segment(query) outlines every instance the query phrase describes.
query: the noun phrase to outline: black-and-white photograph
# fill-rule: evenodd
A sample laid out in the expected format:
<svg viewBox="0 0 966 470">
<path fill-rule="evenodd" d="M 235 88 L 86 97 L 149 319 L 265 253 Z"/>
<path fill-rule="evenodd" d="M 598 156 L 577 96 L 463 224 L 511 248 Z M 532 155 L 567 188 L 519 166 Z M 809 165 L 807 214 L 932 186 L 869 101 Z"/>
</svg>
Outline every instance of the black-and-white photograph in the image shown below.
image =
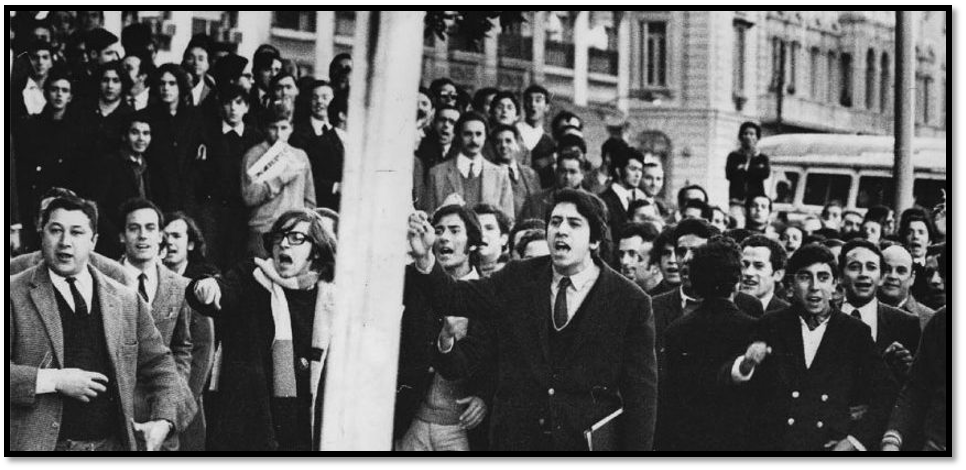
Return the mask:
<svg viewBox="0 0 966 470">
<path fill-rule="evenodd" d="M 951 9 L 931 11 L 476 11 L 15 11 L 7 7 L 6 208 L 8 226 L 6 456 L 31 456 L 35 452 L 159 451 L 203 455 L 376 451 L 561 452 L 576 451 L 722 455 L 726 452 L 929 451 L 952 457 L 947 215 L 949 180 L 947 49 Z"/>
</svg>

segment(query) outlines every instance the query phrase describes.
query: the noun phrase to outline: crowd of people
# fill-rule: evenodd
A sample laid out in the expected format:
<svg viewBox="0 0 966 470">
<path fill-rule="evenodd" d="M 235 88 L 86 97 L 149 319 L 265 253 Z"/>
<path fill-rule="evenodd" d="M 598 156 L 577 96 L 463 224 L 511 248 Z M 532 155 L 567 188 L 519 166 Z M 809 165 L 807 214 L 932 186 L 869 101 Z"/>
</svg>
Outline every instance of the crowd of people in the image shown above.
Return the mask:
<svg viewBox="0 0 966 470">
<path fill-rule="evenodd" d="M 619 125 L 601 145 L 601 165 L 591 168 L 582 117 L 566 109 L 553 113 L 551 92 L 536 83 L 520 90 L 464 89 L 448 78 L 437 78 L 418 91 L 408 242 L 413 263 L 406 268 L 392 446 L 396 450 L 549 451 L 586 450 L 598 444 L 584 433 L 620 408 L 613 449 L 683 451 L 947 450 L 946 207 L 910 207 L 899 214 L 881 205 L 861 213 L 833 200 L 815 215 L 775 214 L 764 184 L 770 173 L 769 158 L 756 149 L 762 128 L 750 121 L 739 126 L 739 148 L 727 157 L 728 200 L 716 205 L 700 185 L 682 186 L 673 201 L 665 197 L 664 162 L 629 145 Z M 352 57 L 343 53 L 332 59 L 327 79 L 304 75 L 272 45 L 260 46 L 250 61 L 204 36 L 193 36 L 180 63 L 158 64 L 151 30 L 138 22 L 125 27 L 120 38 L 103 28 L 100 12 L 58 12 L 19 26 L 12 51 L 9 150 L 13 158 L 11 205 L 23 229 L 9 266 L 10 450 L 308 451 L 319 448 L 334 291 L 335 265 Z"/>
</svg>

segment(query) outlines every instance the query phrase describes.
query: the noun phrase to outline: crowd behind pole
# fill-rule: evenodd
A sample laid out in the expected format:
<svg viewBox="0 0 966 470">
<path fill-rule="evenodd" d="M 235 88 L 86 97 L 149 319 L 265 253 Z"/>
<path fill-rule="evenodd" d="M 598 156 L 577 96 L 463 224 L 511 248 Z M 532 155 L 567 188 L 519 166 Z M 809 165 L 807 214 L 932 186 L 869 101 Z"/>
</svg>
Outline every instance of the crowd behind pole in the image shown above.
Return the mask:
<svg viewBox="0 0 966 470">
<path fill-rule="evenodd" d="M 620 408 L 614 449 L 688 451 L 947 450 L 947 270 L 946 204 L 895 211 L 880 205 L 861 213 L 834 201 L 798 222 L 775 212 L 764 183 L 771 173 L 769 158 L 757 149 L 762 127 L 749 121 L 737 128 L 737 147 L 720 170 L 730 183 L 727 201 L 712 201 L 702 186 L 665 187 L 663 161 L 628 144 L 625 126 L 613 126 L 605 142 L 586 141 L 583 116 L 556 106 L 549 90 L 534 82 L 522 90 L 465 89 L 447 77 L 434 77 L 418 93 L 413 145 L 413 213 L 409 215 L 408 243 L 412 264 L 406 268 L 392 448 L 399 451 L 587 451 L 585 431 Z M 313 451 L 319 447 L 334 294 L 335 265 L 352 57 L 341 53 L 331 61 L 328 78 L 305 76 L 271 44 L 261 45 L 249 60 L 205 36 L 193 36 L 180 63 L 156 64 L 157 43 L 143 24 L 125 26 L 120 38 L 104 29 L 102 11 L 56 12 L 12 26 L 8 154 L 12 161 L 8 207 L 21 236 L 11 244 L 8 330 L 10 450 Z M 594 169 L 588 159 L 588 146 L 600 144 L 602 163 Z"/>
</svg>

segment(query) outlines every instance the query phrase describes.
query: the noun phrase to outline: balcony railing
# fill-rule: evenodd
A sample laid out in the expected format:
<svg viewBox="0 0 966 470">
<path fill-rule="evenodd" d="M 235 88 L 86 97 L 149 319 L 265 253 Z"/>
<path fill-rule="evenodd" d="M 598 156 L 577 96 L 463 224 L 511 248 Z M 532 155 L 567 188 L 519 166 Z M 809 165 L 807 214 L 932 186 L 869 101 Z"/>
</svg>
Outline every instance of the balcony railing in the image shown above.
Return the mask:
<svg viewBox="0 0 966 470">
<path fill-rule="evenodd" d="M 507 34 L 505 33 L 498 36 L 498 52 L 500 57 L 532 61 L 533 49 L 533 37 L 526 37 L 514 34 Z"/>
</svg>

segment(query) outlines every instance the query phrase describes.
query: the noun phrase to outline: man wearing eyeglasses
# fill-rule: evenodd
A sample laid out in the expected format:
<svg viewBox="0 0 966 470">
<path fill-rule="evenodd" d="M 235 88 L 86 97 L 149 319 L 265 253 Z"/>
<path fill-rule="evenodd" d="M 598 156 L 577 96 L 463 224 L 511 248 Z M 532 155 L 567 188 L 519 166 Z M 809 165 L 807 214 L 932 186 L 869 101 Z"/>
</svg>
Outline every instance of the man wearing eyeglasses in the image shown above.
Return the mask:
<svg viewBox="0 0 966 470">
<path fill-rule="evenodd" d="M 831 306 L 830 299 L 839 279 L 839 266 L 831 252 L 825 246 L 810 244 L 797 250 L 786 267 L 792 274 L 793 305 L 783 310 L 766 314 L 760 321 L 752 343 L 744 354 L 725 366 L 729 368 L 732 381 L 752 395 L 751 403 L 749 451 L 845 451 L 864 450 L 879 443 L 894 398 L 895 384 L 872 339 L 870 328 L 860 320 L 844 314 Z"/>
<path fill-rule="evenodd" d="M 321 216 L 312 210 L 298 209 L 285 212 L 276 220 L 263 240 L 271 257 L 244 261 L 226 274 L 193 281 L 186 288 L 186 300 L 195 311 L 215 319 L 222 350 L 221 363 L 214 367 L 211 382 L 219 392 L 218 403 L 208 424 L 208 451 L 308 451 L 319 447 L 312 439 L 320 423 L 315 407 L 322 363 L 327 343 L 322 322 L 330 318 L 326 305 L 331 305 L 336 243 L 332 232 L 324 228 Z"/>
</svg>

